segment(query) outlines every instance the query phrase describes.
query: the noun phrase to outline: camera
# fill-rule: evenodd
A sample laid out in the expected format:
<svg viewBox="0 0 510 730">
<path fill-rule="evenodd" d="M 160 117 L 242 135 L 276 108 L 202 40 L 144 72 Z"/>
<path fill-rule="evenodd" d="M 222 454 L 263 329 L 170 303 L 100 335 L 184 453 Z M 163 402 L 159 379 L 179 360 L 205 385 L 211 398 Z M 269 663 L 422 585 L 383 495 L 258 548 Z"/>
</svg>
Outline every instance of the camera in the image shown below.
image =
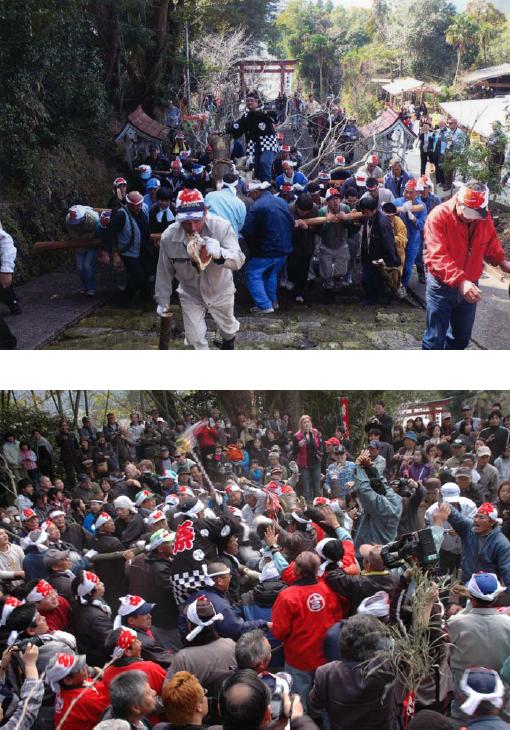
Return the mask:
<svg viewBox="0 0 510 730">
<path fill-rule="evenodd" d="M 402 498 L 407 497 L 411 497 L 414 490 L 408 486 L 412 480 L 405 478 L 401 477 L 392 481 L 390 485 Z"/>
<path fill-rule="evenodd" d="M 395 541 L 384 545 L 381 549 L 381 557 L 386 567 L 391 568 L 400 567 L 408 558 L 413 558 L 417 561 L 421 568 L 427 569 L 435 565 L 439 559 L 434 540 L 431 527 L 414 532 L 405 534 Z"/>
<path fill-rule="evenodd" d="M 39 636 L 34 635 L 34 636 L 24 639 L 17 641 L 12 645 L 11 650 L 16 649 L 20 652 L 24 652 L 29 644 L 33 644 L 31 645 L 34 646 L 40 647 L 44 645 L 44 640 Z"/>
<path fill-rule="evenodd" d="M 290 694 L 292 683 L 292 679 L 291 675 L 285 672 L 279 672 L 274 675 L 274 687 L 271 692 L 270 709 L 271 707 L 271 716 L 272 720 L 278 720 L 285 716 L 284 707 L 284 694 Z"/>
</svg>

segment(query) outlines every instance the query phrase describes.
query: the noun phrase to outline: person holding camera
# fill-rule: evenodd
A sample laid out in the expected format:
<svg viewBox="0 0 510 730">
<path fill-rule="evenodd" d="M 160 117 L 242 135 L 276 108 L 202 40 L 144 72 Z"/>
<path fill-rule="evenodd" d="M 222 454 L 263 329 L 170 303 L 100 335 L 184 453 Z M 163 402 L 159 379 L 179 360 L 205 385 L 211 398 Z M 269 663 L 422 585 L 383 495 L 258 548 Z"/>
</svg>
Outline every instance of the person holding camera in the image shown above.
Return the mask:
<svg viewBox="0 0 510 730">
<path fill-rule="evenodd" d="M 388 486 L 386 479 L 372 466 L 369 450 L 363 450 L 356 461 L 357 465 L 354 476 L 354 488 L 357 494 L 359 504 L 363 510 L 355 536 L 354 541 L 357 552 L 362 544 L 376 544 L 383 545 L 395 540 L 402 511 L 402 499 L 400 495 Z"/>
<path fill-rule="evenodd" d="M 28 730 L 33 727 L 39 712 L 43 698 L 44 690 L 44 684 L 40 678 L 36 663 L 39 655 L 39 649 L 37 645 L 28 643 L 23 651 L 19 651 L 17 647 L 9 647 L 3 652 L 0 664 L 0 692 L 5 684 L 6 672 L 11 663 L 13 655 L 18 652 L 23 669 L 24 680 L 21 686 L 19 701 L 11 715 L 6 717 L 4 711 L 4 701 L 0 705 L 0 724 L 4 730 Z M 11 711 L 11 705 L 6 709 Z"/>
<path fill-rule="evenodd" d="M 236 672 L 224 682 L 220 694 L 219 703 L 220 713 L 223 724 L 210 727 L 210 730 L 262 730 L 266 728 L 273 730 L 282 729 L 290 726 L 290 730 L 317 730 L 317 725 L 304 712 L 303 705 L 299 694 L 284 693 L 282 697 L 271 696 L 270 689 L 252 669 L 243 669 Z"/>
</svg>

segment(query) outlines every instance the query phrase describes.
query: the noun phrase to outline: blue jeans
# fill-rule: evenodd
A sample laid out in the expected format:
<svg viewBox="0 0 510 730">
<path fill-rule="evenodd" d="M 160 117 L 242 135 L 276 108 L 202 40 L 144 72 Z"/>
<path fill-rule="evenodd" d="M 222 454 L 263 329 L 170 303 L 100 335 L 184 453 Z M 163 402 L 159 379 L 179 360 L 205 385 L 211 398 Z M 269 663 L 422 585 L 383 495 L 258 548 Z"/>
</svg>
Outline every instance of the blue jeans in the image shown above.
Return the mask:
<svg viewBox="0 0 510 730">
<path fill-rule="evenodd" d="M 318 462 L 312 466 L 300 469 L 300 484 L 302 492 L 302 496 L 306 499 L 307 502 L 311 502 L 315 497 L 320 496 L 321 492 L 320 482 L 321 472 L 321 466 L 320 462 Z"/>
<path fill-rule="evenodd" d="M 245 270 L 247 287 L 255 303 L 260 309 L 265 310 L 273 307 L 273 305 L 277 300 L 277 293 L 278 275 L 286 262 L 287 256 L 271 258 L 263 258 L 255 257 L 250 259 Z"/>
<path fill-rule="evenodd" d="M 277 156 L 276 152 L 266 150 L 261 153 L 260 157 L 256 158 L 255 163 L 255 170 L 254 170 L 256 178 L 263 182 L 264 181 L 271 182 L 272 176 L 272 169 L 273 163 Z"/>
<path fill-rule="evenodd" d="M 305 711 L 306 712 L 308 708 L 308 698 L 314 679 L 315 671 L 306 671 L 297 669 L 293 667 L 286 662 L 284 666 L 284 671 L 291 675 L 292 681 L 291 694 L 297 693 L 300 697 Z"/>
<path fill-rule="evenodd" d="M 90 249 L 83 252 L 76 253 L 76 265 L 82 283 L 86 291 L 96 291 L 96 272 L 97 250 L 93 249 Z"/>
<path fill-rule="evenodd" d="M 416 235 L 413 240 L 408 240 L 405 252 L 405 259 L 403 268 L 402 281 L 403 286 L 408 287 L 411 277 L 413 266 L 418 260 L 421 244 L 421 239 L 419 235 Z"/>
<path fill-rule="evenodd" d="M 446 285 L 440 282 L 427 271 L 426 280 L 426 328 L 422 343 L 422 349 L 431 350 L 462 350 L 468 346 L 476 314 L 476 304 L 468 303 L 462 296 L 458 289 Z"/>
</svg>

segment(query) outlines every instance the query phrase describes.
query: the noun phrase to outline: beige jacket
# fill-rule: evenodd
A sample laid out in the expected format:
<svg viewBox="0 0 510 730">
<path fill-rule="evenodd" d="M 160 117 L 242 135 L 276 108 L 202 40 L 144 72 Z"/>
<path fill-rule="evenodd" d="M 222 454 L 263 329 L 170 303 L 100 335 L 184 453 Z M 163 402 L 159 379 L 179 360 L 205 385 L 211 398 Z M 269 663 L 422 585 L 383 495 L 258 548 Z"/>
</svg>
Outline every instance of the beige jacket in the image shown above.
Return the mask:
<svg viewBox="0 0 510 730">
<path fill-rule="evenodd" d="M 246 259 L 240 248 L 237 237 L 230 223 L 208 212 L 205 227 L 201 233 L 201 237 L 209 237 L 219 241 L 224 263 L 218 264 L 213 260 L 201 274 L 192 264 L 186 248 L 187 241 L 186 234 L 180 223 L 173 223 L 164 231 L 161 238 L 155 288 L 155 296 L 157 303 L 163 306 L 168 305 L 172 292 L 172 281 L 174 277 L 179 280 L 178 292 L 181 298 L 191 298 L 202 302 L 207 306 L 221 304 L 232 297 L 235 292 L 232 271 L 240 269 Z"/>
</svg>

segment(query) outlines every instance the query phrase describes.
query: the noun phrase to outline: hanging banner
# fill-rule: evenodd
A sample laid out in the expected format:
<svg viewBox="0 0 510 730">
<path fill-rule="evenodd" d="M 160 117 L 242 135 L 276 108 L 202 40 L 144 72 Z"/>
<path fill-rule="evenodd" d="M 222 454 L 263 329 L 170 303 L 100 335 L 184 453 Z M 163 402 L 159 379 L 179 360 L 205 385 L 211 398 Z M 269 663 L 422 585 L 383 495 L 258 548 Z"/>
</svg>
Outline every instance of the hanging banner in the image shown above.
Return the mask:
<svg viewBox="0 0 510 730">
<path fill-rule="evenodd" d="M 340 397 L 339 400 L 340 416 L 340 420 L 341 424 L 345 427 L 346 431 L 345 433 L 346 437 L 349 437 L 350 426 L 349 421 L 349 410 L 348 406 L 349 402 L 348 398 L 344 397 Z"/>
</svg>

